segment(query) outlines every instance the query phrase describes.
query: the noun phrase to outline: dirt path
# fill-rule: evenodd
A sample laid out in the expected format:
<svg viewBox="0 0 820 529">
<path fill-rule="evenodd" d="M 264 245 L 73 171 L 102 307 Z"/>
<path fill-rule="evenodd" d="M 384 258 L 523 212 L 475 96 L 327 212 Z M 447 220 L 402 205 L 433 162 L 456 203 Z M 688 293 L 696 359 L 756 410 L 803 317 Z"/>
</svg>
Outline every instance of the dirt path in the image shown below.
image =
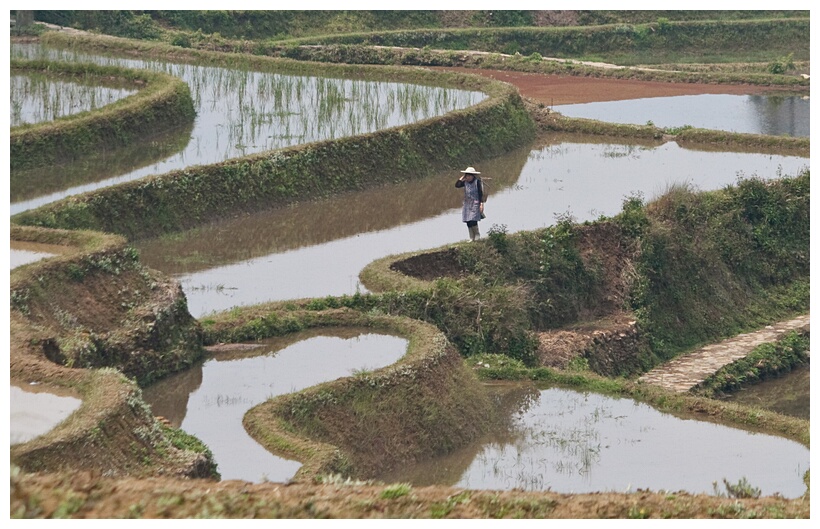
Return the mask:
<svg viewBox="0 0 820 529">
<path fill-rule="evenodd" d="M 605 101 L 701 94 L 733 94 L 738 95 L 759 94 L 772 91 L 762 87 L 747 85 L 723 85 L 700 83 L 674 83 L 655 81 L 623 80 L 614 79 L 536 74 L 521 72 L 453 67 L 435 67 L 431 69 L 462 72 L 480 75 L 507 82 L 516 86 L 523 97 L 529 98 L 549 106 Z"/>
</svg>

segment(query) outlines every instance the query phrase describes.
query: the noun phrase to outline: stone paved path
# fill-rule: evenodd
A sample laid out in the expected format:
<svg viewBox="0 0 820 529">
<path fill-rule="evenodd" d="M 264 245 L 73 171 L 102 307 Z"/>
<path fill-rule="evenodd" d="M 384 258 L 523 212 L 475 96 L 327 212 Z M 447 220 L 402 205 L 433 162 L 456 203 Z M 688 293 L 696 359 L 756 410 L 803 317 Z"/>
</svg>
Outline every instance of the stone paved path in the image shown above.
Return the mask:
<svg viewBox="0 0 820 529">
<path fill-rule="evenodd" d="M 686 392 L 722 367 L 749 354 L 754 348 L 762 344 L 776 341 L 786 332 L 799 329 L 809 330 L 810 316 L 806 314 L 797 318 L 772 325 L 758 331 L 739 335 L 721 342 L 706 346 L 689 354 L 675 358 L 643 375 L 639 380 L 646 383 L 657 385 L 676 392 Z"/>
</svg>

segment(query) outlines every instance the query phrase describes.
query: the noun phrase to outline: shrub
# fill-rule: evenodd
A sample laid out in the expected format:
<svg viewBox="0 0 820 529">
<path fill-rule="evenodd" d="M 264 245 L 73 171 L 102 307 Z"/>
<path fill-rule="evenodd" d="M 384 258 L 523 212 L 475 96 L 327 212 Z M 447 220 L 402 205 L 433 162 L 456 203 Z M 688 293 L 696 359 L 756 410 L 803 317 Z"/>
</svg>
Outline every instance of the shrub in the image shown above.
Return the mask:
<svg viewBox="0 0 820 529">
<path fill-rule="evenodd" d="M 767 69 L 769 73 L 774 74 L 784 74 L 788 71 L 795 69 L 795 65 L 793 59 L 793 53 L 791 53 L 786 56 L 769 63 Z"/>
</svg>

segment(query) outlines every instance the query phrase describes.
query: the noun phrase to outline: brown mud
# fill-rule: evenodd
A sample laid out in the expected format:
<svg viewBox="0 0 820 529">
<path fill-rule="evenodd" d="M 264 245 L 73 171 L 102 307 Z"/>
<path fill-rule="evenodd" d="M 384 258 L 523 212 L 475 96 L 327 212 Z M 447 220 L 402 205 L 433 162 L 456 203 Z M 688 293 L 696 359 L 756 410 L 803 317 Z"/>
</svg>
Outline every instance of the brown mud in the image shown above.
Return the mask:
<svg viewBox="0 0 820 529">
<path fill-rule="evenodd" d="M 571 76 L 547 75 L 522 72 L 450 67 L 437 67 L 432 69 L 475 74 L 506 82 L 516 86 L 523 97 L 548 106 L 649 98 L 707 94 L 756 95 L 770 93 L 779 89 L 750 85 L 737 85 L 694 83 L 676 83 L 656 81 L 624 80 Z"/>
</svg>

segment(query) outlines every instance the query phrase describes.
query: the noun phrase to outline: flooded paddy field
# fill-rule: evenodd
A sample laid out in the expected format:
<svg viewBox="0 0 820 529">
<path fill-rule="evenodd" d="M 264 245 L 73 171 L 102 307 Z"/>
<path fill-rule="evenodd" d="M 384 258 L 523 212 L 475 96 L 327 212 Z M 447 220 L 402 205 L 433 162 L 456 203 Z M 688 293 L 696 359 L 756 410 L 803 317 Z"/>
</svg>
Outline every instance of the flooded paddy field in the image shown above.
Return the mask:
<svg viewBox="0 0 820 529">
<path fill-rule="evenodd" d="M 418 121 L 477 104 L 486 97 L 483 93 L 411 84 L 300 76 L 174 63 L 115 58 L 46 49 L 30 44 L 13 44 L 11 52 L 13 58 L 82 62 L 161 71 L 181 78 L 189 84 L 197 115 L 184 147 L 151 164 L 132 168 L 123 167 L 121 172 L 36 197 L 11 195 L 11 213 L 16 214 L 76 194 L 196 165 L 211 164 L 256 153 L 290 146 L 366 133 Z M 43 189 L 54 189 L 53 179 L 60 179 L 54 170 L 44 169 L 19 175 L 12 171 L 11 182 L 22 180 L 42 182 Z M 73 173 L 78 170 L 70 165 L 63 170 Z M 82 172 L 85 160 L 76 162 Z"/>
<path fill-rule="evenodd" d="M 417 486 L 446 485 L 460 488 L 490 490 L 548 490 L 561 493 L 658 491 L 718 494 L 726 492 L 723 480 L 733 485 L 743 479 L 761 489 L 762 495 L 778 494 L 788 498 L 798 497 L 806 491 L 803 476 L 810 464 L 810 450 L 794 441 L 659 412 L 650 406 L 631 400 L 561 388 L 537 389 L 529 384 L 500 390 L 496 399 L 501 417 L 493 432 L 485 438 L 444 458 L 439 458 L 380 477 L 387 482 L 407 482 Z"/>
<path fill-rule="evenodd" d="M 62 394 L 55 394 L 52 386 L 46 391 L 41 391 L 37 385 L 19 383 L 10 385 L 10 404 L 9 408 L 10 426 L 10 445 L 26 442 L 49 431 L 64 420 L 80 406 L 82 402 L 76 395 Z"/>
<path fill-rule="evenodd" d="M 721 400 L 760 408 L 803 419 L 810 420 L 810 365 L 804 365 L 774 379 L 769 379 L 723 396 Z"/>
<path fill-rule="evenodd" d="M 86 111 L 95 110 L 135 93 L 135 89 L 131 87 L 110 87 L 65 80 L 41 74 L 29 74 L 25 75 L 11 75 L 9 84 L 10 96 L 10 125 L 13 127 L 25 124 L 33 124 L 47 122 L 59 118 Z"/>
<path fill-rule="evenodd" d="M 439 482 L 467 488 L 518 488 L 572 492 L 647 488 L 711 493 L 713 481 L 747 478 L 766 493 L 793 497 L 803 493 L 802 475 L 808 468 L 808 450 L 789 441 L 662 415 L 635 402 L 549 389 L 511 399 L 506 427 L 484 443 L 455 454 L 456 463 L 437 461 L 416 475 L 429 477 L 447 468 Z M 461 196 L 454 186 L 459 168 L 420 180 L 257 213 L 136 244 L 144 263 L 179 279 L 194 317 L 268 301 L 364 292 L 357 276 L 363 267 L 379 257 L 465 241 L 468 235 L 459 215 Z M 483 94 L 381 83 L 305 78 L 156 62 L 117 59 L 115 64 L 166 71 L 188 80 L 199 113 L 192 130 L 174 131 L 172 137 L 149 141 L 157 148 L 148 156 L 112 170 L 110 160 L 99 162 L 100 170 L 66 166 L 64 173 L 78 175 L 64 188 L 51 170 L 12 176 L 12 214 L 71 195 L 180 168 L 219 161 L 291 145 L 358 134 L 422 119 L 478 103 Z M 471 161 L 488 183 L 487 221 L 480 223 L 483 237 L 491 228 L 514 232 L 552 225 L 556 218 L 570 216 L 578 222 L 616 214 L 627 196 L 638 194 L 650 199 L 679 184 L 710 191 L 732 184 L 741 176 L 792 176 L 810 164 L 808 158 L 684 149 L 673 142 L 652 146 L 573 137 L 551 137 L 496 159 Z M 246 435 L 240 421 L 249 407 L 277 395 L 394 362 L 403 355 L 407 343 L 401 338 L 366 335 L 355 337 L 300 336 L 294 344 L 266 343 L 258 350 L 214 354 L 201 365 L 145 389 L 144 395 L 155 412 L 203 440 L 213 452 L 223 479 L 287 481 L 301 464 L 272 456 Z M 668 446 L 694 447 L 704 450 L 670 459 Z M 59 60 L 110 60 L 78 55 Z M 409 474 L 388 479 L 414 482 L 418 478 Z M 774 452 L 788 454 L 776 462 L 769 457 Z M 664 125 L 658 117 L 645 118 L 659 126 L 682 126 Z M 692 461 L 704 464 L 690 476 Z M 331 365 L 330 358 L 347 358 L 338 365 Z M 19 47 L 20 55 L 39 54 Z M 630 453 L 616 452 L 617 447 L 638 451 Z"/>
<path fill-rule="evenodd" d="M 650 123 L 663 128 L 691 127 L 741 133 L 803 137 L 810 136 L 810 102 L 809 97 L 776 95 L 701 94 L 664 97 L 643 98 L 620 101 L 596 102 L 555 106 L 554 110 L 567 117 L 591 119 L 608 122 L 639 125 Z"/>
<path fill-rule="evenodd" d="M 64 253 L 69 249 L 64 246 L 49 244 L 18 241 L 12 241 L 10 249 L 10 267 L 11 269 L 49 257 Z"/>
<path fill-rule="evenodd" d="M 202 363 L 150 386 L 143 391 L 144 399 L 156 415 L 164 417 L 173 425 L 201 439 L 212 451 L 222 479 L 240 479 L 257 483 L 264 481 L 284 482 L 290 480 L 299 468 L 301 463 L 272 455 L 246 433 L 242 424 L 243 417 L 250 408 L 275 396 L 304 389 L 322 382 L 377 369 L 394 363 L 405 354 L 408 342 L 404 338 L 376 333 L 367 329 L 345 328 L 306 331 L 284 338 L 269 339 L 235 351 L 214 353 Z"/>
</svg>

